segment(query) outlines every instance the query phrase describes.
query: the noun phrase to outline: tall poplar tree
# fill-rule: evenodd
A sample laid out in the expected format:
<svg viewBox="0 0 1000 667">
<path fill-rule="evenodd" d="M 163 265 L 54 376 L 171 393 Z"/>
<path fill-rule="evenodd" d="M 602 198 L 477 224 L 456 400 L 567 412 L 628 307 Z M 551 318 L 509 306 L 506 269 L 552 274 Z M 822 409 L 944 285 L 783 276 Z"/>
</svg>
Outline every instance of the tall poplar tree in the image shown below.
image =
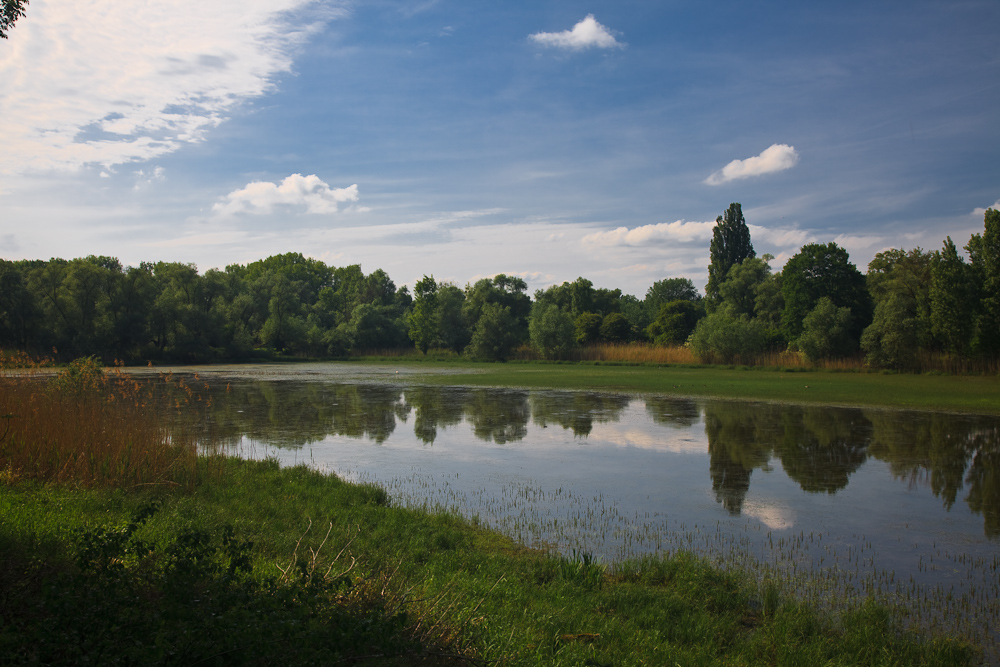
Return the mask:
<svg viewBox="0 0 1000 667">
<path fill-rule="evenodd" d="M 728 209 L 717 218 L 710 247 L 709 279 L 706 288 L 706 297 L 714 302 L 720 299 L 719 287 L 724 282 L 731 267 L 756 256 L 750 237 L 750 233 L 743 216 L 740 203 L 731 203 Z"/>
</svg>

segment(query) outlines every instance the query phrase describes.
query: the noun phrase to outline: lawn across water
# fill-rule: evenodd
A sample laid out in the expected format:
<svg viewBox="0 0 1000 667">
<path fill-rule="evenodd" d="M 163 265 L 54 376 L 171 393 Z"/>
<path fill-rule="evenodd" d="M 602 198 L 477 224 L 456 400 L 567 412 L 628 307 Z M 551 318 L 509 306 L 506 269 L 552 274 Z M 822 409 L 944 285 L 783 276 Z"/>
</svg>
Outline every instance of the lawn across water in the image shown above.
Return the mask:
<svg viewBox="0 0 1000 667">
<path fill-rule="evenodd" d="M 429 384 L 447 385 L 596 390 L 635 393 L 655 393 L 689 396 L 843 406 L 879 406 L 888 408 L 993 414 L 1000 414 L 1000 377 L 993 375 L 894 374 L 767 369 L 756 367 L 694 366 L 679 365 L 663 366 L 578 363 L 511 362 L 499 364 L 402 360 L 392 362 L 416 375 L 406 379 Z M 473 372 L 421 374 L 420 368 L 451 369 Z M 364 362 L 384 365 L 388 360 Z"/>
</svg>

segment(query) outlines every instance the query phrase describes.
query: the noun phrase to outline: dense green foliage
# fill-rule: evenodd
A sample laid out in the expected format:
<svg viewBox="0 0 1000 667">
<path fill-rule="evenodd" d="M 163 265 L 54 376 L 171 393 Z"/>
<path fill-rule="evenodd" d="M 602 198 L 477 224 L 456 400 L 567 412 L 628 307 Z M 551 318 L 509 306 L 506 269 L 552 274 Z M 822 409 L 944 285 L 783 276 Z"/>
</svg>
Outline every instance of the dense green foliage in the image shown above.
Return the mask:
<svg viewBox="0 0 1000 667">
<path fill-rule="evenodd" d="M 545 359 L 555 359 L 564 358 L 568 352 L 576 346 L 576 333 L 573 320 L 568 313 L 560 309 L 556 304 L 536 302 L 533 307 L 529 327 L 531 343 L 541 354 Z"/>
<path fill-rule="evenodd" d="M 756 256 L 740 203 L 734 203 L 716 220 L 705 300 L 688 278 L 666 278 L 655 282 L 641 299 L 617 289 L 597 288 L 583 277 L 528 294 L 524 279 L 502 274 L 461 287 L 425 276 L 415 284 L 413 297 L 379 268 L 366 276 L 358 265 L 334 267 L 294 252 L 199 274 L 193 265 L 161 262 L 125 268 L 116 258 L 97 256 L 74 259 L 0 261 L 0 347 L 68 359 L 94 354 L 106 361 L 180 360 L 185 361 L 286 357 L 340 358 L 354 354 L 406 348 L 449 350 L 475 359 L 503 361 L 529 345 L 541 358 L 565 358 L 574 347 L 639 342 L 662 346 L 690 344 L 701 359 L 753 362 L 765 355 L 787 350 L 801 352 L 810 363 L 856 356 L 861 349 L 869 366 L 914 371 L 931 355 L 957 370 L 970 361 L 989 369 L 1000 357 L 1000 211 L 986 210 L 984 232 L 969 239 L 967 263 L 949 237 L 940 251 L 893 249 L 877 254 L 863 275 L 835 243 L 807 243 L 776 273 L 771 268 L 772 255 Z M 567 319 L 573 324 L 573 340 L 566 340 Z"/>
<path fill-rule="evenodd" d="M 849 308 L 855 323 L 854 335 L 858 336 L 871 319 L 870 297 L 866 288 L 865 277 L 849 260 L 847 251 L 833 243 L 823 244 L 808 244 L 787 262 L 782 272 L 782 295 L 784 300 L 783 329 L 789 340 L 794 340 L 802 333 L 804 317 L 825 297 L 831 300 L 836 306 Z"/>
</svg>

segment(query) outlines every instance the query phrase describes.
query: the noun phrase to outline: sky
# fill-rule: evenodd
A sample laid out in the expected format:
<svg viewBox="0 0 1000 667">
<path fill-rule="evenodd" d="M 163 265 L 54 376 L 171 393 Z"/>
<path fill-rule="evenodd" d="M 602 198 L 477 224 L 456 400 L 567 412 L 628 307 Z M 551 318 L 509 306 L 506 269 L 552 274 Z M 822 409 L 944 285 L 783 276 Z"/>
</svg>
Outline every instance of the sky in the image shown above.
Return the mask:
<svg viewBox="0 0 1000 667">
<path fill-rule="evenodd" d="M 1000 56 L 995 40 L 1000 2 L 890 1 L 837 3 L 625 0 L 604 1 L 360 0 L 31 0 L 26 14 L 0 43 L 0 258 L 19 260 L 111 255 L 127 265 L 160 261 L 195 263 L 200 271 L 296 251 L 335 266 L 359 264 L 367 274 L 382 267 L 399 286 L 428 275 L 460 285 L 500 273 L 523 277 L 532 291 L 580 277 L 642 298 L 655 280 L 683 276 L 704 287 L 714 220 L 733 202 L 741 202 L 757 254 L 771 253 L 776 271 L 805 243 L 838 243 L 863 272 L 874 254 L 891 247 L 938 249 L 949 234 L 960 247 L 983 228 L 984 209 L 1000 206 Z"/>
</svg>

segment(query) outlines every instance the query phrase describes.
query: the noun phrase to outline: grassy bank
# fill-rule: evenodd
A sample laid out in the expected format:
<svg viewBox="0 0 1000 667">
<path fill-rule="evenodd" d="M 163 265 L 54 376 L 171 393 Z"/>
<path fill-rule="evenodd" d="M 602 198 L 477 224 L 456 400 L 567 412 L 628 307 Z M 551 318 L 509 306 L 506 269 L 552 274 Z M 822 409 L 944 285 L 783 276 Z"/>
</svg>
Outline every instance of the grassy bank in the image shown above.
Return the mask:
<svg viewBox="0 0 1000 667">
<path fill-rule="evenodd" d="M 531 388 L 584 389 L 737 399 L 852 406 L 883 406 L 889 408 L 950 411 L 1000 415 L 1000 377 L 993 375 L 926 375 L 784 370 L 741 367 L 672 365 L 662 366 L 611 364 L 520 362 L 497 364 L 462 362 L 391 360 L 394 365 L 405 366 L 418 375 L 419 381 L 438 385 L 497 386 Z M 419 375 L 420 369 L 429 367 L 471 370 L 475 373 Z M 385 363 L 372 360 L 364 363 Z"/>
<path fill-rule="evenodd" d="M 606 566 L 583 555 L 568 559 L 528 549 L 459 517 L 396 508 L 380 488 L 352 484 L 302 468 L 281 469 L 274 463 L 219 459 L 202 462 L 197 488 L 152 491 L 86 490 L 28 482 L 0 485 L 0 649 L 9 663 L 57 662 L 208 664 L 477 664 L 482 661 L 537 665 L 971 664 L 975 651 L 961 642 L 902 631 L 889 611 L 870 604 L 836 619 L 782 596 L 778 584 L 759 584 L 751 574 L 721 571 L 692 556 L 680 554 Z"/>
</svg>

